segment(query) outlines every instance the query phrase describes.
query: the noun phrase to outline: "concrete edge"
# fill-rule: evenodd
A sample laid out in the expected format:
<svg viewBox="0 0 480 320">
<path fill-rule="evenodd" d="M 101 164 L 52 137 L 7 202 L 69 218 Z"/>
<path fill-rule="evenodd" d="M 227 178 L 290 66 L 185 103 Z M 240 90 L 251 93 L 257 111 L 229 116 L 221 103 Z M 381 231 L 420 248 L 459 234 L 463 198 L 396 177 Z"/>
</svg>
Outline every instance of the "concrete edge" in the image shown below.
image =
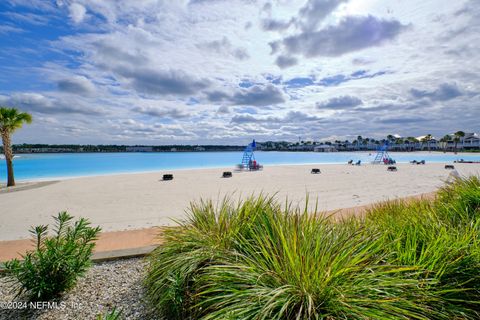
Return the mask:
<svg viewBox="0 0 480 320">
<path fill-rule="evenodd" d="M 158 247 L 158 245 L 152 245 L 148 246 L 133 248 L 115 250 L 99 252 L 96 252 L 92 254 L 91 260 L 94 264 L 109 261 L 124 259 L 139 257 L 144 257 L 149 255 L 154 249 Z M 5 272 L 4 266 L 4 262 L 0 262 L 0 274 Z"/>
<path fill-rule="evenodd" d="M 150 254 L 154 249 L 158 247 L 158 245 L 152 245 L 148 246 L 133 248 L 114 250 L 110 251 L 96 252 L 92 255 L 92 261 L 95 263 L 120 259 L 124 259 L 138 257 L 146 256 Z"/>
</svg>

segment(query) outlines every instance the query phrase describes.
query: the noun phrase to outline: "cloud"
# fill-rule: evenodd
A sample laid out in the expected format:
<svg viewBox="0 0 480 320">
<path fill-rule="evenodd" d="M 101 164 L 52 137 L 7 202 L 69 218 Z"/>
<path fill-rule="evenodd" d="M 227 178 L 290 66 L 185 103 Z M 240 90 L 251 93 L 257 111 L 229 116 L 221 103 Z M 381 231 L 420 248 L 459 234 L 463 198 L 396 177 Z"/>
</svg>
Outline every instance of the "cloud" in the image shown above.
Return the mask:
<svg viewBox="0 0 480 320">
<path fill-rule="evenodd" d="M 232 117 L 231 122 L 232 123 L 240 124 L 249 123 L 255 123 L 261 121 L 261 119 L 248 114 L 242 114 L 240 115 L 236 115 Z"/>
<path fill-rule="evenodd" d="M 296 77 L 298 78 L 293 78 L 283 83 L 289 88 L 302 88 L 308 86 L 314 85 L 314 79 L 311 77 Z"/>
<path fill-rule="evenodd" d="M 16 93 L 6 97 L 1 97 L 0 102 L 20 109 L 25 111 L 46 114 L 79 114 L 89 116 L 98 116 L 105 115 L 105 112 L 96 107 L 93 107 L 86 103 L 78 99 L 72 100 L 69 98 L 53 97 L 49 97 L 36 93 Z"/>
<path fill-rule="evenodd" d="M 373 63 L 373 61 L 371 60 L 360 57 L 356 58 L 355 57 L 352 61 L 352 64 L 355 65 L 367 65 Z"/>
<path fill-rule="evenodd" d="M 186 95 L 193 94 L 210 86 L 210 81 L 205 79 L 199 79 L 180 70 L 157 70 L 146 68 L 126 68 L 118 67 L 115 72 L 130 80 L 130 84 L 136 91 L 157 95 L 165 95 L 169 94 L 182 95 Z"/>
<path fill-rule="evenodd" d="M 271 84 L 267 84 L 266 86 L 262 86 L 256 85 L 249 88 L 238 91 L 230 98 L 231 103 L 235 105 L 243 105 L 264 106 L 277 104 L 285 102 L 285 99 L 281 91 L 275 86 Z"/>
<path fill-rule="evenodd" d="M 20 28 L 8 25 L 0 25 L 0 35 L 3 34 L 20 33 L 24 32 L 24 30 Z"/>
<path fill-rule="evenodd" d="M 229 108 L 230 107 L 224 106 L 220 106 L 217 111 L 218 114 L 229 114 L 231 112 Z"/>
<path fill-rule="evenodd" d="M 290 54 L 301 54 L 306 57 L 329 56 L 337 56 L 374 46 L 378 46 L 389 40 L 396 38 L 405 28 L 399 21 L 382 19 L 369 15 L 367 16 L 349 16 L 341 20 L 339 24 L 330 26 L 319 31 L 306 31 L 296 35 L 283 39 L 282 43 L 286 51 Z"/>
<path fill-rule="evenodd" d="M 385 75 L 391 73 L 386 71 L 381 71 L 370 73 L 364 70 L 359 70 L 354 72 L 349 75 L 339 74 L 334 75 L 325 77 L 321 79 L 317 82 L 318 85 L 328 87 L 333 86 L 337 86 L 348 81 L 364 79 L 373 78 Z"/>
<path fill-rule="evenodd" d="M 300 9 L 299 13 L 299 17 L 297 20 L 297 22 L 301 27 L 304 31 L 311 31 L 315 30 L 319 26 L 323 19 L 327 16 L 333 11 L 343 2 L 347 2 L 349 0 L 309 0 L 304 7 Z"/>
<path fill-rule="evenodd" d="M 86 15 L 86 8 L 80 4 L 78 3 L 73 3 L 68 7 L 69 11 L 69 16 L 74 23 L 77 24 L 81 23 L 84 19 Z"/>
<path fill-rule="evenodd" d="M 375 120 L 377 121 L 386 124 L 406 124 L 424 122 L 428 121 L 428 119 L 423 117 L 416 116 L 414 117 L 382 117 Z"/>
<path fill-rule="evenodd" d="M 93 84 L 86 77 L 80 76 L 73 76 L 75 77 L 67 78 L 59 80 L 57 84 L 60 91 L 81 95 L 90 95 L 95 92 L 95 88 Z"/>
<path fill-rule="evenodd" d="M 10 0 L 1 13 L 1 25 L 20 29 L 3 28 L 0 55 L 0 83 L 3 96 L 0 100 L 34 113 L 36 123 L 16 135 L 16 142 L 67 143 L 167 144 L 176 139 L 185 143 L 242 144 L 253 136 L 259 139 L 296 141 L 299 136 L 319 139 L 345 134 L 381 137 L 393 132 L 404 135 L 441 134 L 459 129 L 477 131 L 479 114 L 478 102 L 480 83 L 476 66 L 480 50 L 478 42 L 479 18 L 477 0 L 466 1 L 450 6 L 439 6 L 430 1 L 410 15 L 405 15 L 404 8 L 415 6 L 415 1 L 361 1 L 325 0 L 273 1 L 262 10 L 267 0 L 197 0 L 201 5 L 187 5 L 188 1 L 136 1 L 60 0 L 64 4 L 58 7 L 55 1 L 31 0 Z M 74 3 L 82 6 L 75 15 Z M 33 35 L 37 45 L 30 45 Z"/>
<path fill-rule="evenodd" d="M 285 102 L 285 98 L 281 90 L 272 84 L 268 84 L 264 86 L 258 85 L 253 85 L 246 88 L 242 88 L 231 94 L 217 90 L 206 93 L 207 98 L 211 102 L 225 102 L 231 105 L 265 106 L 273 105 Z"/>
<path fill-rule="evenodd" d="M 343 109 L 356 107 L 363 104 L 362 100 L 356 97 L 347 95 L 336 97 L 330 99 L 326 101 L 316 103 L 316 108 L 321 109 Z"/>
<path fill-rule="evenodd" d="M 283 69 L 296 65 L 298 63 L 298 59 L 294 57 L 291 56 L 279 55 L 276 60 L 276 62 L 277 66 Z"/>
<path fill-rule="evenodd" d="M 262 29 L 266 31 L 283 31 L 289 28 L 293 21 L 294 20 L 287 21 L 283 21 L 274 19 L 266 18 L 268 19 L 263 19 L 261 22 Z"/>
<path fill-rule="evenodd" d="M 303 124 L 307 122 L 320 122 L 324 119 L 319 117 L 310 115 L 306 113 L 299 111 L 290 111 L 282 117 L 277 117 L 269 116 L 265 117 L 255 116 L 247 114 L 234 115 L 231 120 L 231 123 L 242 124 L 254 123 L 277 124 L 296 124 L 300 123 Z"/>
<path fill-rule="evenodd" d="M 224 37 L 220 40 L 216 40 L 208 42 L 204 42 L 197 45 L 198 48 L 207 50 L 221 55 L 228 56 L 232 56 L 238 60 L 246 60 L 250 58 L 250 56 L 245 48 L 237 48 L 232 45 L 230 41 L 227 37 Z"/>
<path fill-rule="evenodd" d="M 323 20 L 326 17 L 333 11 L 343 2 L 347 2 L 349 0 L 308 0 L 304 6 L 299 10 L 296 16 L 288 20 L 282 20 L 271 18 L 272 12 L 272 5 L 268 2 L 262 11 L 267 12 L 269 18 L 261 19 L 261 26 L 264 31 L 276 31 L 280 32 L 284 31 L 293 25 L 297 26 L 304 31 L 312 31 L 316 30 Z"/>
<path fill-rule="evenodd" d="M 442 83 L 439 87 L 435 89 L 430 91 L 426 90 L 420 90 L 413 88 L 409 91 L 411 95 L 416 98 L 428 98 L 434 101 L 445 101 L 453 99 L 463 94 L 461 90 L 458 87 L 456 83 Z"/>
<path fill-rule="evenodd" d="M 229 99 L 230 97 L 228 94 L 222 91 L 217 90 L 213 90 L 215 91 L 206 92 L 207 99 L 211 102 L 221 102 Z"/>
<path fill-rule="evenodd" d="M 48 24 L 49 20 L 49 19 L 48 15 L 38 14 L 37 14 L 30 12 L 6 12 L 2 14 L 12 19 L 13 21 L 20 22 L 37 26 L 43 26 Z"/>
<path fill-rule="evenodd" d="M 170 118 L 175 119 L 188 117 L 188 115 L 177 108 L 168 108 L 146 107 L 133 107 L 132 111 L 143 114 L 153 117 L 164 118 Z"/>
</svg>

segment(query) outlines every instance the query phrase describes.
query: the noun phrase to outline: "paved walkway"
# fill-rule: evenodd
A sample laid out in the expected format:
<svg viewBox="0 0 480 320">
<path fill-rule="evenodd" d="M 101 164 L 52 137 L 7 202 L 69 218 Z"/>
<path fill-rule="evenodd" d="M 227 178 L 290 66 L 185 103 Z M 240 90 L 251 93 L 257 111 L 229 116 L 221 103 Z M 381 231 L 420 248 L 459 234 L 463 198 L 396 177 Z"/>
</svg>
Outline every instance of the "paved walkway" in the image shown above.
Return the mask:
<svg viewBox="0 0 480 320">
<path fill-rule="evenodd" d="M 157 226 L 152 228 L 110 232 L 105 232 L 101 233 L 95 247 L 93 260 L 100 260 L 137 255 L 143 255 L 148 253 L 160 244 L 159 234 L 160 232 Z M 0 241 L 0 263 L 15 258 L 21 258 L 21 254 L 34 248 L 34 243 L 29 239 L 22 240 Z M 354 207 L 330 211 L 337 217 L 354 214 L 355 215 L 362 215 L 371 205 Z M 432 199 L 436 193 L 427 193 L 405 198 L 409 199 L 427 198 Z"/>
<path fill-rule="evenodd" d="M 152 228 L 111 232 L 104 232 L 99 235 L 94 251 L 99 260 L 105 257 L 123 256 L 122 251 L 127 255 L 135 255 L 135 252 L 144 253 L 145 249 L 150 247 L 157 246 L 160 242 L 158 238 L 159 231 L 157 227 Z M 21 239 L 23 240 L 0 241 L 0 263 L 15 258 L 21 258 L 21 254 L 22 254 L 29 250 L 34 249 L 34 244 L 32 240 L 28 239 Z"/>
</svg>

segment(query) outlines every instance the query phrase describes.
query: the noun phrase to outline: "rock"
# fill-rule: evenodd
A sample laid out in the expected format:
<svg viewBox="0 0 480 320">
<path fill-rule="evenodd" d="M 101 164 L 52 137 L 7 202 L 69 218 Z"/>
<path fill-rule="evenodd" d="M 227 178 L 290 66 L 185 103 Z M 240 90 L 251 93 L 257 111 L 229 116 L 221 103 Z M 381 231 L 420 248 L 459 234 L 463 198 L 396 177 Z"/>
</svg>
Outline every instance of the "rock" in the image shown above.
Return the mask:
<svg viewBox="0 0 480 320">
<path fill-rule="evenodd" d="M 0 320 L 23 319 L 53 320 L 62 319 L 94 319 L 100 314 L 111 311 L 115 306 L 117 310 L 122 310 L 123 319 L 152 319 L 147 311 L 148 307 L 144 303 L 144 294 L 143 281 L 146 263 L 143 258 L 132 258 L 94 264 L 83 278 L 79 279 L 75 288 L 61 297 L 58 301 L 58 305 L 64 302 L 65 308 L 58 308 L 39 310 L 0 310 Z M 20 298 L 14 299 L 14 295 L 8 291 L 9 287 L 6 283 L 6 279 L 0 278 L 0 302 L 19 301 L 25 301 Z"/>
</svg>

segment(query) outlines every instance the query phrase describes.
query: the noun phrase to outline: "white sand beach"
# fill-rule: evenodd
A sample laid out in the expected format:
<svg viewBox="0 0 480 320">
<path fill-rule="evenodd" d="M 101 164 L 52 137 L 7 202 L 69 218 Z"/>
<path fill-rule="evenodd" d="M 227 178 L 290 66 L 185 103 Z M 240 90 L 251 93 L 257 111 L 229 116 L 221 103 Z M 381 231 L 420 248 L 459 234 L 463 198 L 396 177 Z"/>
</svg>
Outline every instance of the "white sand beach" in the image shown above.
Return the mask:
<svg viewBox="0 0 480 320">
<path fill-rule="evenodd" d="M 233 195 L 234 199 L 262 192 L 271 195 L 275 194 L 280 201 L 285 202 L 287 195 L 290 202 L 303 204 L 308 193 L 312 203 L 318 199 L 319 210 L 332 210 L 369 204 L 375 202 L 432 192 L 442 185 L 451 171 L 444 169 L 444 164 L 430 164 L 424 165 L 397 164 L 398 172 L 388 172 L 385 165 L 364 165 L 360 166 L 338 165 L 297 165 L 265 167 L 263 171 L 237 173 L 230 168 L 165 171 L 153 173 L 128 174 L 78 178 L 59 181 L 55 183 L 33 183 L 29 186 L 23 186 L 12 192 L 0 192 L 0 240 L 11 240 L 29 237 L 28 230 L 33 225 L 52 223 L 51 216 L 60 211 L 66 210 L 77 217 L 87 217 L 95 225 L 99 225 L 106 231 L 133 229 L 172 224 L 172 219 L 181 219 L 192 200 L 207 199 L 219 200 L 228 195 Z M 480 164 L 455 164 L 456 169 L 460 175 L 480 174 Z M 161 181 L 163 173 L 174 173 L 174 181 Z M 233 178 L 221 178 L 222 171 L 233 171 Z M 313 167 L 321 169 L 321 174 L 315 175 L 309 172 Z"/>
</svg>

